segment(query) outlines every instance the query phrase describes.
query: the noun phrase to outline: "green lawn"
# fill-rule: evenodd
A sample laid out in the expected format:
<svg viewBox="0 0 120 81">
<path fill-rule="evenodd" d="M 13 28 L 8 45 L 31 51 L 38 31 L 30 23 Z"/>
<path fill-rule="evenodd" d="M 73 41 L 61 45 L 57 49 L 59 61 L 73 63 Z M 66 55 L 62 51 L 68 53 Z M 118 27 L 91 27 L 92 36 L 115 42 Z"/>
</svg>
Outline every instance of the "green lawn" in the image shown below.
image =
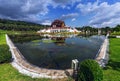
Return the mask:
<svg viewBox="0 0 120 81">
<path fill-rule="evenodd" d="M 5 38 L 5 34 L 0 34 L 0 45 L 6 44 Z"/>
<path fill-rule="evenodd" d="M 104 81 L 120 81 L 120 39 L 118 38 L 111 38 L 110 41 L 110 59 L 106 69 L 104 71 L 103 69 L 104 75 Z"/>
<path fill-rule="evenodd" d="M 1 64 L 0 67 L 0 81 L 50 81 L 50 79 L 38 79 L 36 78 L 34 79 L 27 76 L 21 75 L 23 74 L 18 73 L 18 71 L 12 67 L 9 63 L 5 63 L 7 64 Z"/>
</svg>

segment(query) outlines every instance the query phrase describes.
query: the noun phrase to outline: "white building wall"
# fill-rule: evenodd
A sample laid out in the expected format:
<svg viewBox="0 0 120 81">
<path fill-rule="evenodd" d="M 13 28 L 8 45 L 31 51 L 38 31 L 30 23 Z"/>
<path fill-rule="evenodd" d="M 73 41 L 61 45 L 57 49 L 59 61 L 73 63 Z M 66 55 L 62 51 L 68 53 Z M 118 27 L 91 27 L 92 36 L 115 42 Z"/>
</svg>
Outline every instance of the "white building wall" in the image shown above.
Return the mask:
<svg viewBox="0 0 120 81">
<path fill-rule="evenodd" d="M 73 29 L 71 28 L 67 29 L 69 28 L 63 29 L 65 28 L 61 29 L 63 28 L 59 29 L 61 28 L 55 29 L 49 28 L 51 29 L 44 29 L 37 32 L 40 33 L 40 32 L 43 33 L 49 33 L 62 32 L 80 32 L 76 29 Z"/>
</svg>

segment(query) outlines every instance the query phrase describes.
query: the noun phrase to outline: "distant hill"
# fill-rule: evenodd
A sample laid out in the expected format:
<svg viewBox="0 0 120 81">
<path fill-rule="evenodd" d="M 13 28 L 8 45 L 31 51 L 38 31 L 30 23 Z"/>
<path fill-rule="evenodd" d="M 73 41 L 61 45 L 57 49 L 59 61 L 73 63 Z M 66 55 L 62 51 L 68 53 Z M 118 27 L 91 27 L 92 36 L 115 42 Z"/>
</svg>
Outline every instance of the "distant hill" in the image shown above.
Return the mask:
<svg viewBox="0 0 120 81">
<path fill-rule="evenodd" d="M 42 29 L 46 27 L 50 27 L 47 25 L 43 25 L 30 22 L 20 21 L 10 20 L 4 19 L 0 19 L 0 29 L 5 30 L 10 30 L 23 31 L 36 31 Z"/>
</svg>

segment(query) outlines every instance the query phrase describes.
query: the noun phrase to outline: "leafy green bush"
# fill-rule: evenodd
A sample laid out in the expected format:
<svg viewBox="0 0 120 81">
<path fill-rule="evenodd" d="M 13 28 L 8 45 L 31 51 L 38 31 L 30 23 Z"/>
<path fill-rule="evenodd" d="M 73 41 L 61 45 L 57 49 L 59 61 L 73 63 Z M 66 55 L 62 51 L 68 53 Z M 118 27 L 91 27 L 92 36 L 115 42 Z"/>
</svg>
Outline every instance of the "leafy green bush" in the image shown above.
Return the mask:
<svg viewBox="0 0 120 81">
<path fill-rule="evenodd" d="M 0 63 L 9 62 L 10 62 L 12 56 L 11 55 L 9 49 L 7 45 L 0 45 Z"/>
<path fill-rule="evenodd" d="M 110 34 L 112 35 L 120 35 L 120 32 L 114 32 L 112 33 Z"/>
<path fill-rule="evenodd" d="M 107 38 L 116 38 L 116 36 L 112 35 L 111 35 Z"/>
<path fill-rule="evenodd" d="M 95 60 L 86 60 L 80 63 L 80 69 L 78 71 L 78 81 L 102 81 L 103 79 L 103 74 L 102 69 L 99 65 Z"/>
</svg>

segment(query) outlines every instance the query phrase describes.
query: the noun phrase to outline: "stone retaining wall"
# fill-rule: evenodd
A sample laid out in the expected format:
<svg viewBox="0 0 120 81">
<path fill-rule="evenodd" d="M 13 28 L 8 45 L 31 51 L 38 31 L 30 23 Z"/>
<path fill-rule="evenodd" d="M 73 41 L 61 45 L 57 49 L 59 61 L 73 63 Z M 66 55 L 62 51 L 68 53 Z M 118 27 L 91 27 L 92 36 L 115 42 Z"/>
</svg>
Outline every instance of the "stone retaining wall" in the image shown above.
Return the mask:
<svg viewBox="0 0 120 81">
<path fill-rule="evenodd" d="M 59 78 L 64 78 L 68 76 L 71 76 L 73 74 L 73 70 L 71 69 L 63 70 L 59 70 L 49 69 L 41 68 L 31 64 L 28 62 L 27 61 L 20 52 L 16 46 L 15 48 L 15 46 L 11 40 L 8 36 L 7 34 L 6 37 L 6 41 L 9 47 L 12 54 L 12 56 L 13 60 L 11 64 L 14 66 L 12 67 L 15 67 L 20 73 L 30 76 L 34 78 L 40 78 L 38 77 L 45 78 L 50 78 L 54 79 Z"/>
<path fill-rule="evenodd" d="M 109 57 L 109 39 L 108 38 L 109 34 L 108 33 L 102 45 L 101 44 L 101 48 L 100 48 L 98 53 L 95 59 L 100 65 L 102 67 L 106 67 L 104 66 L 108 63 Z"/>
</svg>

